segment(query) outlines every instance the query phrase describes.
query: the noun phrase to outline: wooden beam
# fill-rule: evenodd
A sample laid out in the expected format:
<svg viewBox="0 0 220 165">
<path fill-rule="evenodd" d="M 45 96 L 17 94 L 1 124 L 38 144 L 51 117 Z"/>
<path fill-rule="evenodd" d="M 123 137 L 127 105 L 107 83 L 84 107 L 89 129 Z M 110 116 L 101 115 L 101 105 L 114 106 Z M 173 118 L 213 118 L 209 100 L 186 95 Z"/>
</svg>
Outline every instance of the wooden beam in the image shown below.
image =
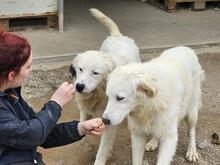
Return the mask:
<svg viewBox="0 0 220 165">
<path fill-rule="evenodd" d="M 58 0 L 58 20 L 59 24 L 58 22 L 59 26 L 59 31 L 62 32 L 64 31 L 64 1 L 62 0 Z"/>
</svg>

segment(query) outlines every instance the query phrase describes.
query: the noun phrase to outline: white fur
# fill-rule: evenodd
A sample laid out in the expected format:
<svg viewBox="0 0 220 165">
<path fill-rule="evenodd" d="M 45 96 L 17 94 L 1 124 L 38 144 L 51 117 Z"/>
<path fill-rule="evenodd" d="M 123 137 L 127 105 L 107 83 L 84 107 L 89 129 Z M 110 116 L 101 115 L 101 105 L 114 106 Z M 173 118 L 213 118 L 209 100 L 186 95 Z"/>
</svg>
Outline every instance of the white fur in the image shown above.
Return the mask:
<svg viewBox="0 0 220 165">
<path fill-rule="evenodd" d="M 74 59 L 72 65 L 75 69 L 76 75 L 75 85 L 79 84 L 83 84 L 85 86 L 81 93 L 76 92 L 76 103 L 80 111 L 80 120 L 85 120 L 95 116 L 100 116 L 102 115 L 107 103 L 107 98 L 105 94 L 105 90 L 107 77 L 115 67 L 126 64 L 132 62 L 140 62 L 139 50 L 134 41 L 134 40 L 128 37 L 121 34 L 116 24 L 112 20 L 96 9 L 90 9 L 91 13 L 108 29 L 111 35 L 103 42 L 99 51 L 87 51 L 80 54 Z M 104 165 L 112 149 L 116 131 L 116 128 L 112 127 L 108 127 L 101 139 L 100 146 L 96 158 L 95 165 Z"/>
<path fill-rule="evenodd" d="M 117 125 L 123 121 L 126 116 L 128 117 L 128 123 L 131 134 L 132 152 L 132 157 L 133 165 L 142 165 L 142 163 L 144 152 L 144 145 L 147 150 L 151 150 L 156 148 L 159 141 L 159 150 L 157 162 L 157 165 L 169 165 L 175 152 L 178 138 L 177 130 L 179 121 L 183 118 L 185 118 L 188 126 L 189 138 L 189 143 L 186 158 L 191 161 L 198 161 L 198 155 L 196 151 L 195 140 L 195 127 L 198 115 L 198 111 L 201 105 L 201 81 L 203 80 L 204 74 L 197 57 L 194 51 L 190 48 L 181 46 L 166 50 L 157 58 L 145 63 L 139 64 L 130 64 L 118 67 L 110 74 L 107 86 L 106 93 L 108 97 L 108 103 L 103 115 L 104 118 L 110 119 L 111 125 Z M 150 134 L 154 138 L 145 146 L 146 140 L 146 136 Z"/>
</svg>

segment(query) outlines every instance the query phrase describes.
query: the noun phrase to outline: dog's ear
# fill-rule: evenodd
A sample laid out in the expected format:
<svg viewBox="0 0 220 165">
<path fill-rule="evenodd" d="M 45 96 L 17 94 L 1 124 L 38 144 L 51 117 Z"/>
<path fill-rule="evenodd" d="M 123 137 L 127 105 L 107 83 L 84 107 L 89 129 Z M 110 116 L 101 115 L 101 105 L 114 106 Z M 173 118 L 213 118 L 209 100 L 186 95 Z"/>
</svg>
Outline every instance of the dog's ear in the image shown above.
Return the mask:
<svg viewBox="0 0 220 165">
<path fill-rule="evenodd" d="M 76 71 L 72 64 L 71 64 L 69 68 L 69 71 L 71 75 L 73 78 L 76 77 Z"/>
<path fill-rule="evenodd" d="M 148 79 L 145 79 L 141 80 L 138 84 L 138 88 L 137 86 L 138 90 L 139 90 L 143 92 L 149 97 L 155 97 L 157 93 L 157 91 L 154 81 L 151 79 L 152 80 Z"/>
</svg>

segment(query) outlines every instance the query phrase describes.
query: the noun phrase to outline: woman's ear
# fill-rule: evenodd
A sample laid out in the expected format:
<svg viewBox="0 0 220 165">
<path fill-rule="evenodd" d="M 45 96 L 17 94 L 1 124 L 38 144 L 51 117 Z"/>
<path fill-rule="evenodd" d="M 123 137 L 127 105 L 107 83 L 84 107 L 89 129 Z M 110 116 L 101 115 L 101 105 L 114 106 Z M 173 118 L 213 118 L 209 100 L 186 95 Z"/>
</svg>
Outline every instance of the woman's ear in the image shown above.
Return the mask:
<svg viewBox="0 0 220 165">
<path fill-rule="evenodd" d="M 16 72 L 13 71 L 9 72 L 8 76 L 6 77 L 8 77 L 8 81 L 14 81 L 15 77 L 15 73 Z"/>
</svg>

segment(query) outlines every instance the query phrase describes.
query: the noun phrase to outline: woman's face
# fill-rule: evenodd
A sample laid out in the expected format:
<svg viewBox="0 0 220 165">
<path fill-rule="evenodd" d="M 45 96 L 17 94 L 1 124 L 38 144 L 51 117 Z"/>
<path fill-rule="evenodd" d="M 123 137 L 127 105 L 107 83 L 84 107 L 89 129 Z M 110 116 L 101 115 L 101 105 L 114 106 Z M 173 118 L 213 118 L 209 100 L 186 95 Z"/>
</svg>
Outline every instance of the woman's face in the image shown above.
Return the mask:
<svg viewBox="0 0 220 165">
<path fill-rule="evenodd" d="M 13 86 L 14 88 L 17 87 L 21 86 L 23 82 L 27 79 L 30 74 L 30 73 L 32 70 L 32 53 L 31 53 L 29 58 L 26 63 L 22 66 L 19 73 L 14 77 L 14 81 Z"/>
</svg>

